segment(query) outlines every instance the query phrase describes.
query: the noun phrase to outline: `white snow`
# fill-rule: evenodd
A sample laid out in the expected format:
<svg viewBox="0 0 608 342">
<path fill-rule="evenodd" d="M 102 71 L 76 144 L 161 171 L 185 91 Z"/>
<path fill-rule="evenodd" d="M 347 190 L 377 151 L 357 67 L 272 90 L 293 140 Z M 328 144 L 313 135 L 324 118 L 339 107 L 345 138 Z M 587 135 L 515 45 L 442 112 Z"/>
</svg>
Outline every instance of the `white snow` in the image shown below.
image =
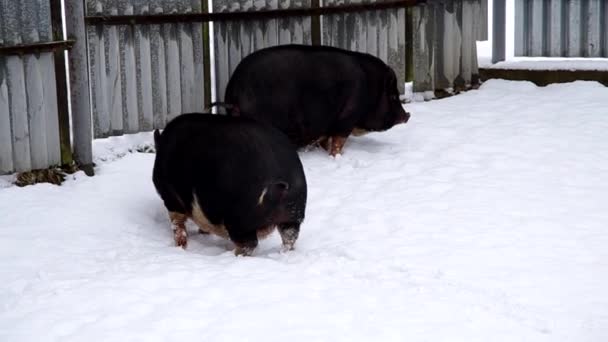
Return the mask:
<svg viewBox="0 0 608 342">
<path fill-rule="evenodd" d="M 280 240 L 276 234 L 262 242 L 252 258 L 234 257 L 231 243 L 213 237 L 198 235 L 191 223 L 188 250 L 174 247 L 168 216 L 150 181 L 154 154 L 125 152 L 151 143 L 151 135 L 95 141 L 97 176 L 90 178 L 78 173 L 61 186 L 46 185 L 0 188 L 0 341 L 355 341 L 607 341 L 608 333 L 608 89 L 594 82 L 577 82 L 539 88 L 530 83 L 491 80 L 478 89 L 450 98 L 406 105 L 413 116 L 407 124 L 385 132 L 348 140 L 344 155 L 334 160 L 318 149 L 301 153 L 309 185 L 307 216 L 295 251 L 280 254 Z"/>
<path fill-rule="evenodd" d="M 139 151 L 154 151 L 153 132 L 140 132 L 140 133 L 118 136 L 95 140 L 93 146 L 93 153 L 94 163 L 100 163 L 108 161 L 113 161 L 121 158 L 128 154 Z"/>
<path fill-rule="evenodd" d="M 16 181 L 16 175 L 14 174 L 10 175 L 0 175 L 0 189 L 12 186 L 12 183 Z"/>
</svg>

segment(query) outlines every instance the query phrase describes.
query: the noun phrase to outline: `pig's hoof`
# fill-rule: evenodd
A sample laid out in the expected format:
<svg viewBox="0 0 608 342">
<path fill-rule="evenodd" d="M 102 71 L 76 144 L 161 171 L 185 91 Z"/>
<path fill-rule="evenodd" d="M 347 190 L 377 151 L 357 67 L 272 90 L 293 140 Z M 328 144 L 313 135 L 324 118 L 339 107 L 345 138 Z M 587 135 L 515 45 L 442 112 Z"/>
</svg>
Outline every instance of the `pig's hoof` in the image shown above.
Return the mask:
<svg viewBox="0 0 608 342">
<path fill-rule="evenodd" d="M 294 250 L 295 248 L 293 244 L 284 244 L 281 249 L 281 253 L 286 253 Z"/>
<path fill-rule="evenodd" d="M 241 247 L 237 246 L 234 253 L 235 253 L 235 256 L 251 256 L 253 252 L 254 248 L 248 247 Z"/>
<path fill-rule="evenodd" d="M 181 247 L 185 249 L 187 246 L 187 234 L 186 230 L 176 230 L 174 233 L 174 238 L 176 246 L 177 246 Z"/>
</svg>

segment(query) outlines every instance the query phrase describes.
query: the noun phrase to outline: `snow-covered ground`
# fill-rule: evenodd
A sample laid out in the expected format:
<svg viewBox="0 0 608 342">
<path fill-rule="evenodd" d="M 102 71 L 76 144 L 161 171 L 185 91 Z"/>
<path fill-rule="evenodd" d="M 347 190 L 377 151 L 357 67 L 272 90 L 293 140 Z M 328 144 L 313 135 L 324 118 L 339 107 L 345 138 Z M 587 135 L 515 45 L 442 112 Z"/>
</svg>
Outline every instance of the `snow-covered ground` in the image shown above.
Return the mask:
<svg viewBox="0 0 608 342">
<path fill-rule="evenodd" d="M 127 152 L 152 143 L 150 134 L 96 141 L 97 176 L 90 178 L 78 173 L 61 186 L 0 187 L 0 341 L 293 341 L 608 341 L 608 89 L 596 83 L 580 82 L 538 88 L 530 83 L 491 80 L 477 90 L 446 99 L 405 105 L 413 113 L 409 123 L 386 132 L 348 140 L 344 155 L 334 160 L 318 149 L 301 153 L 309 185 L 307 216 L 295 251 L 281 254 L 277 234 L 262 243 L 252 258 L 234 257 L 231 243 L 212 237 L 192 234 L 187 251 L 174 246 L 166 212 L 150 181 L 154 154 Z"/>
</svg>

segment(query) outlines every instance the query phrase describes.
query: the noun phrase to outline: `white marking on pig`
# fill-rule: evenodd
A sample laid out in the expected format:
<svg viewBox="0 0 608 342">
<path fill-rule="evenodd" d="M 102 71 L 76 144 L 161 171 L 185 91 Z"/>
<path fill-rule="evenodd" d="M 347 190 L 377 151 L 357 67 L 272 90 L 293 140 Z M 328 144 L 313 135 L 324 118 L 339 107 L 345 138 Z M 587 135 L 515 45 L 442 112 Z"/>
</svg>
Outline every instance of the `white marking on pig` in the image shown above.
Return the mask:
<svg viewBox="0 0 608 342">
<path fill-rule="evenodd" d="M 268 187 L 264 188 L 261 194 L 258 199 L 258 205 L 262 205 L 264 198 L 267 192 L 267 188 Z"/>
<path fill-rule="evenodd" d="M 198 225 L 200 229 L 208 233 L 214 234 L 223 238 L 229 239 L 229 235 L 224 225 L 223 224 L 217 225 L 212 224 L 208 219 L 202 210 L 199 204 L 196 194 L 193 194 L 192 213 L 192 220 Z"/>
</svg>

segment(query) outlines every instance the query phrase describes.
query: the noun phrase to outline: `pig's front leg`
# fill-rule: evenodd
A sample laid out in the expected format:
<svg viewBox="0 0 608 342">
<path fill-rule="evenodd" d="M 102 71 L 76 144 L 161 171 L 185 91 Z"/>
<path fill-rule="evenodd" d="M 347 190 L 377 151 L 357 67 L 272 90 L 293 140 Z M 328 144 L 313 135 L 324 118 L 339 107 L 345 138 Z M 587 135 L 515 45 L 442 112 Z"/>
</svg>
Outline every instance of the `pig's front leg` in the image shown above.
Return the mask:
<svg viewBox="0 0 608 342">
<path fill-rule="evenodd" d="M 174 234 L 174 239 L 176 246 L 179 246 L 185 249 L 187 246 L 187 233 L 185 225 L 186 219 L 187 221 L 187 216 L 184 214 L 176 212 L 169 212 L 169 216 L 171 221 L 172 227 Z"/>
</svg>

